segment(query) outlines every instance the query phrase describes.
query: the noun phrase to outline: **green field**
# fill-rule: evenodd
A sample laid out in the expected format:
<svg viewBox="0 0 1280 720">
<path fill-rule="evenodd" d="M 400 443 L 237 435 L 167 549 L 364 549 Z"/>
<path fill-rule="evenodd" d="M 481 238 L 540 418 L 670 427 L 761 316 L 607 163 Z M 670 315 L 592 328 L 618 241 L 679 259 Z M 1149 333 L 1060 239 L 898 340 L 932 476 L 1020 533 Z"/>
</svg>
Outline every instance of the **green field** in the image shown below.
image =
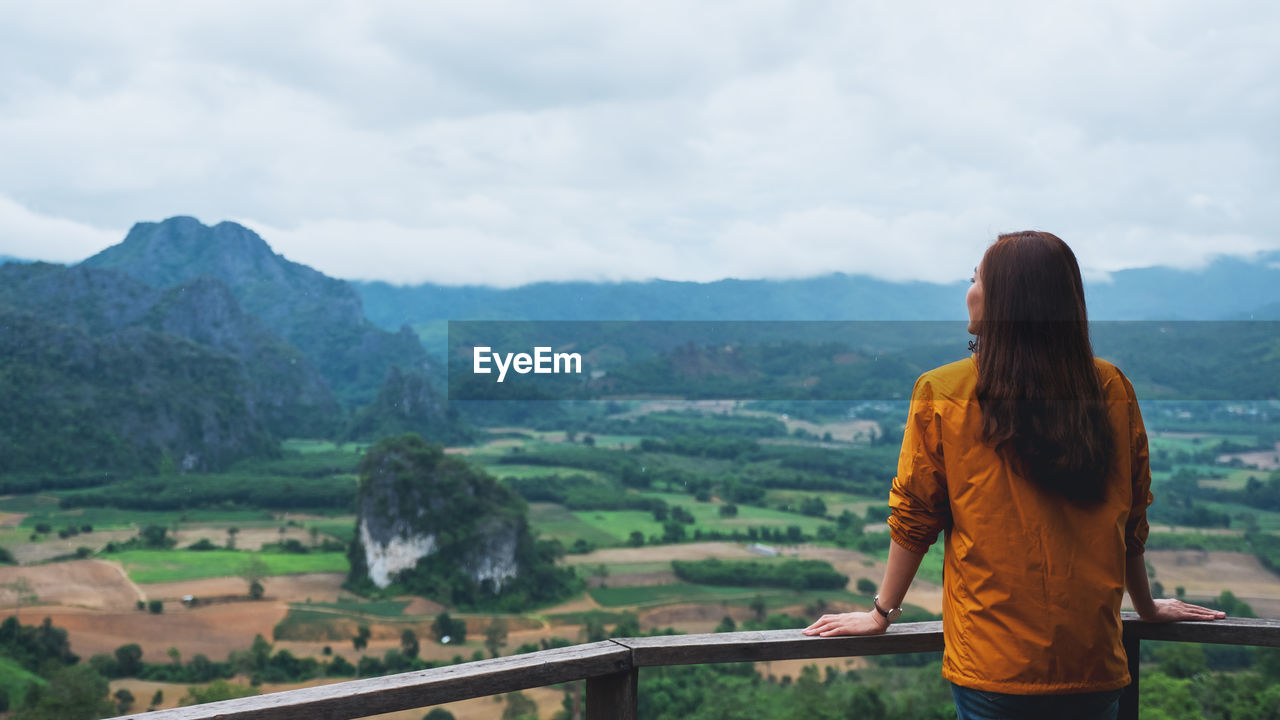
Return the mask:
<svg viewBox="0 0 1280 720">
<path fill-rule="evenodd" d="M 746 532 L 748 528 L 761 526 L 782 529 L 792 525 L 799 526 L 805 534 L 813 535 L 819 527 L 831 521 L 767 508 L 739 505 L 737 517 L 720 517 L 719 509 L 723 503 L 698 501 L 688 494 L 645 492 L 642 496 L 665 500 L 669 506 L 680 505 L 695 517 L 695 524 L 686 526 L 686 531 L 691 538 L 695 528 L 731 533 L 735 530 Z M 616 541 L 625 542 L 633 531 L 640 531 L 646 538 L 652 535 L 662 536 L 663 524 L 655 521 L 651 512 L 635 510 L 610 511 L 602 510 L 572 511 L 581 522 L 612 537 Z"/>
<path fill-rule="evenodd" d="M 640 435 L 614 435 L 602 434 L 600 435 L 592 435 L 595 447 L 610 449 L 625 449 L 637 446 L 644 437 Z"/>
<path fill-rule="evenodd" d="M 547 620 L 554 625 L 584 625 L 593 620 L 606 625 L 615 625 L 623 619 L 623 613 L 597 610 L 547 615 Z"/>
<path fill-rule="evenodd" d="M 491 475 L 498 478 L 510 477 L 523 479 L 545 477 L 558 475 L 563 476 L 581 475 L 596 480 L 604 480 L 600 472 L 564 466 L 538 465 L 503 464 L 495 463 L 485 466 L 485 471 Z"/>
<path fill-rule="evenodd" d="M 319 553 L 297 554 L 241 552 L 222 550 L 200 551 L 174 550 L 128 550 L 106 555 L 105 558 L 121 562 L 130 579 L 139 583 L 169 582 L 214 577 L 237 576 L 248 561 L 256 557 L 266 564 L 271 575 L 280 575 L 317 572 L 346 572 L 350 569 L 344 553 Z"/>
<path fill-rule="evenodd" d="M 803 501 L 815 497 L 821 498 L 827 508 L 827 513 L 832 516 L 839 516 L 845 509 L 862 519 L 868 506 L 887 506 L 889 486 L 887 481 L 884 497 L 870 497 L 835 491 L 807 491 L 784 489 L 770 489 L 765 492 L 765 503 L 770 507 L 777 507 L 781 505 L 787 505 L 798 509 Z"/>
<path fill-rule="evenodd" d="M 357 516 L 351 515 L 349 516 L 341 516 L 330 519 L 307 519 L 299 521 L 301 525 L 307 528 L 314 528 L 324 535 L 330 536 L 345 543 L 349 543 L 355 537 L 356 531 L 355 525 Z"/>
<path fill-rule="evenodd" d="M 670 560 L 664 561 L 619 563 L 609 563 L 605 565 L 610 577 L 618 575 L 653 573 L 673 570 Z M 598 564 L 585 563 L 577 566 L 589 572 L 593 568 L 598 567 Z M 773 558 L 763 558 L 760 560 L 770 560 Z"/>
<path fill-rule="evenodd" d="M 1149 446 L 1153 451 L 1158 449 L 1173 451 L 1181 450 L 1187 452 L 1194 452 L 1212 447 L 1225 440 L 1240 445 L 1251 446 L 1257 443 L 1258 437 L 1252 434 L 1227 434 L 1205 433 L 1203 437 L 1185 437 L 1177 436 L 1169 437 L 1158 431 L 1149 430 L 1148 435 Z"/>
<path fill-rule="evenodd" d="M 613 535 L 583 521 L 574 513 L 560 505 L 552 503 L 531 503 L 529 517 L 531 526 L 544 538 L 557 540 L 567 547 L 572 546 L 575 541 L 581 539 L 597 547 L 615 545 L 619 541 Z"/>
</svg>

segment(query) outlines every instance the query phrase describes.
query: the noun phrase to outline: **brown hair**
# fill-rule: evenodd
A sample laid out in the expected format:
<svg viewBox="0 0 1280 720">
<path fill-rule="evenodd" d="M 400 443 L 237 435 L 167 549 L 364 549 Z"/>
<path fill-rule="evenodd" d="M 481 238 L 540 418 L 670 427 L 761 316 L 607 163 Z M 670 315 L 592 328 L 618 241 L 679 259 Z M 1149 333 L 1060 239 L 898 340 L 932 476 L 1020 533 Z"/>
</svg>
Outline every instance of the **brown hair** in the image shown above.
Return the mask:
<svg viewBox="0 0 1280 720">
<path fill-rule="evenodd" d="M 996 447 L 1027 480 L 1079 504 L 1101 501 L 1114 450 L 1105 402 L 1091 346 L 1082 281 L 1075 256 L 1065 242 L 1048 232 L 1025 231 L 1000 235 L 985 253 L 979 270 L 983 294 L 977 357 L 978 375 L 976 394 L 982 411 L 982 439 Z"/>
</svg>

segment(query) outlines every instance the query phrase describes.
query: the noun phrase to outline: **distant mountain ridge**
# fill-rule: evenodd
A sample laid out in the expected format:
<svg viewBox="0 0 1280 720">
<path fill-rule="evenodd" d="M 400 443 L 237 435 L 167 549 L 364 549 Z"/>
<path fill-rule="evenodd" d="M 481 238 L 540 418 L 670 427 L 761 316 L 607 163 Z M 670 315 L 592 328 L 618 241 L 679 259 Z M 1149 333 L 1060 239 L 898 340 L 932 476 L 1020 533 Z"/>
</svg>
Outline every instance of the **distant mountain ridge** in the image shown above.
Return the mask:
<svg viewBox="0 0 1280 720">
<path fill-rule="evenodd" d="M 0 471 L 76 473 L 89 471 L 216 470 L 245 457 L 277 453 L 277 440 L 286 437 L 373 438 L 366 435 L 387 428 L 418 432 L 437 441 L 455 442 L 468 436 L 427 378 L 430 362 L 413 331 L 387 332 L 365 319 L 360 298 L 350 285 L 276 255 L 258 235 L 232 222 L 208 227 L 191 218 L 177 217 L 158 223 L 138 223 L 122 242 L 75 266 L 11 262 L 0 264 L 0 412 Z"/>
<path fill-rule="evenodd" d="M 509 289 L 428 284 L 401 286 L 380 282 L 352 282 L 363 298 L 367 316 L 383 328 L 450 320 L 959 320 L 967 317 L 963 298 L 969 283 L 890 282 L 868 276 L 836 274 L 797 280 L 723 280 L 705 283 L 663 281 L 604 283 L 568 282 L 532 284 Z M 1199 271 L 1154 267 L 1116 271 L 1108 282 L 1086 282 L 1086 293 L 1092 320 L 1203 320 L 1280 318 L 1280 252 L 1270 252 L 1251 261 L 1221 256 Z"/>
<path fill-rule="evenodd" d="M 122 242 L 83 261 L 82 267 L 119 270 L 154 288 L 172 287 L 202 276 L 214 277 L 226 286 L 243 309 L 305 355 L 327 381 L 338 398 L 348 409 L 374 402 L 392 366 L 425 374 L 430 368 L 429 359 L 411 331 L 389 332 L 365 319 L 361 298 L 351 285 L 275 254 L 262 238 L 249 229 L 229 221 L 207 227 L 194 218 L 179 216 L 158 223 L 138 222 Z"/>
</svg>

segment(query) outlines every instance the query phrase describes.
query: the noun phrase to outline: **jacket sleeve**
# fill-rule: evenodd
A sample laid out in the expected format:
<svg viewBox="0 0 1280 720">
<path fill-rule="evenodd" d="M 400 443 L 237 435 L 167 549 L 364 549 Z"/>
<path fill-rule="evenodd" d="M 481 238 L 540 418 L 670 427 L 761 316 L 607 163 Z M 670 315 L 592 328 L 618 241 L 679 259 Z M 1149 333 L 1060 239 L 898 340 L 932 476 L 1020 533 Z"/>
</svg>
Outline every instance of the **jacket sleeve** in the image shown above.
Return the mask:
<svg viewBox="0 0 1280 720">
<path fill-rule="evenodd" d="M 1125 542 L 1127 556 L 1134 556 L 1143 554 L 1149 531 L 1146 509 L 1152 502 L 1148 439 L 1135 392 L 1130 381 L 1121 373 L 1128 402 L 1129 418 L 1130 461 L 1132 490 L 1131 509 L 1126 523 Z"/>
<path fill-rule="evenodd" d="M 889 505 L 891 514 L 888 520 L 892 540 L 907 550 L 922 554 L 936 541 L 938 534 L 950 524 L 951 518 L 941 440 L 941 419 L 935 409 L 932 386 L 923 375 L 914 386 L 895 477 L 890 492 Z"/>
</svg>

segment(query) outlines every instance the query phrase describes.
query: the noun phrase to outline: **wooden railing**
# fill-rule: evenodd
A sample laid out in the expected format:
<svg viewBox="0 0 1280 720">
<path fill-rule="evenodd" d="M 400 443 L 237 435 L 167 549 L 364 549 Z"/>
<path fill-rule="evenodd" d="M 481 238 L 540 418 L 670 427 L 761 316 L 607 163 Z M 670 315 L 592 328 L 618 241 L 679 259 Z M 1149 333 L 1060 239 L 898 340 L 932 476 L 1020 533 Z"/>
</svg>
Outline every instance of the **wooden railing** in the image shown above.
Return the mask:
<svg viewBox="0 0 1280 720">
<path fill-rule="evenodd" d="M 624 638 L 424 670 L 128 716 L 150 720 L 296 720 L 356 718 L 586 679 L 586 720 L 632 720 L 637 717 L 638 671 L 643 667 L 695 664 L 831 658 L 943 650 L 942 622 L 897 624 L 879 636 L 819 638 L 804 636 L 797 630 L 785 630 Z M 1138 659 L 1141 640 L 1152 640 L 1280 647 L 1280 620 L 1231 618 L 1209 622 L 1150 624 L 1124 613 L 1124 639 L 1133 682 L 1122 698 L 1120 717 L 1125 720 L 1138 718 Z"/>
</svg>

